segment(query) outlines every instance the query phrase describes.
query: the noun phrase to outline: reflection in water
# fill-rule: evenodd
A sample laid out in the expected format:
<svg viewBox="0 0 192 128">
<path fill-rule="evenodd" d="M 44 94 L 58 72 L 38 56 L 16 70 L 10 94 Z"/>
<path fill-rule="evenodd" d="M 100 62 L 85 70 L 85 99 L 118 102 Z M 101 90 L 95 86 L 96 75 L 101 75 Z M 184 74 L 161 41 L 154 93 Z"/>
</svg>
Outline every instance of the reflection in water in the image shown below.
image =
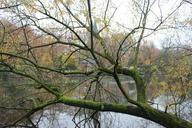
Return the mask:
<svg viewBox="0 0 192 128">
<path fill-rule="evenodd" d="M 116 113 L 110 112 L 102 112 L 100 118 L 100 124 L 101 128 L 165 128 L 163 127 L 150 121 L 148 121 L 144 119 L 132 116 L 125 114 Z M 45 117 L 41 118 L 41 122 L 39 123 L 39 127 L 42 128 L 75 128 L 75 126 L 76 126 L 72 120 L 73 116 L 68 114 L 64 112 L 62 113 L 57 111 L 54 115 L 49 112 L 51 111 L 47 110 L 44 113 Z M 82 127 L 91 128 L 95 128 L 92 126 L 94 125 L 89 123 L 83 124 L 78 127 L 84 128 Z M 77 122 L 83 119 L 83 117 L 79 117 L 81 118 L 76 118 L 76 120 Z"/>
<path fill-rule="evenodd" d="M 61 111 L 52 109 L 48 109 L 43 112 L 43 117 L 40 113 L 34 120 L 34 122 L 39 121 L 39 128 L 73 128 L 78 127 L 83 128 L 94 128 L 93 123 L 91 119 L 86 117 L 84 117 L 88 115 L 83 115 L 82 113 L 75 117 L 75 121 L 76 123 L 81 122 L 77 127 L 75 124 L 72 120 L 74 116 L 73 116 L 76 110 L 72 109 L 71 110 L 67 109 L 64 110 L 66 111 Z M 132 116 L 125 114 L 116 113 L 112 112 L 101 112 L 98 120 L 99 120 L 101 128 L 165 128 L 155 123 L 138 117 Z M 182 109 L 181 117 L 186 119 L 192 121 L 192 116 L 190 116 L 190 115 L 192 111 L 192 101 L 190 100 L 181 104 L 180 108 Z M 169 97 L 165 96 L 161 96 L 157 98 L 156 97 L 155 102 L 158 103 L 158 108 L 163 111 L 164 111 L 167 101 L 168 103 Z M 37 119 L 41 116 L 40 120 Z M 155 104 L 154 107 L 157 107 Z M 87 118 L 87 120 L 83 119 Z"/>
<path fill-rule="evenodd" d="M 177 117 L 178 116 L 186 120 L 191 121 L 192 121 L 192 99 L 191 99 L 189 100 L 188 100 L 180 104 L 178 104 L 174 106 L 174 105 L 170 107 L 169 106 L 168 112 L 173 113 L 177 113 Z M 175 103 L 173 102 L 173 98 L 170 96 L 160 95 L 162 96 L 160 96 L 155 99 L 155 103 L 158 103 L 155 105 L 154 103 L 153 107 L 158 109 L 162 111 L 165 111 L 167 105 L 171 103 Z M 180 99 L 176 99 L 177 101 Z"/>
</svg>

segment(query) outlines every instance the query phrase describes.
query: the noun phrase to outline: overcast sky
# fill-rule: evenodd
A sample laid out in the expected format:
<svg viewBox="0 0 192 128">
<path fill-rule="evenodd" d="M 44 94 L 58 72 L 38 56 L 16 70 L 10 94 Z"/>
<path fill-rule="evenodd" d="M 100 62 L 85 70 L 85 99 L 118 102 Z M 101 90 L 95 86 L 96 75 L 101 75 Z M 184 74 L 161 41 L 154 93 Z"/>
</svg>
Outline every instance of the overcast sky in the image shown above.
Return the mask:
<svg viewBox="0 0 192 128">
<path fill-rule="evenodd" d="M 114 16 L 112 20 L 112 26 L 116 29 L 120 29 L 124 31 L 130 31 L 126 29 L 123 29 L 123 27 L 117 27 L 117 23 L 119 26 L 119 24 L 126 27 L 127 28 L 132 28 L 136 27 L 138 22 L 137 21 L 138 15 L 135 14 L 137 14 L 133 9 L 132 3 L 131 0 L 111 0 L 111 5 L 110 3 L 109 10 L 110 10 L 108 14 L 110 16 L 111 13 L 117 8 L 117 9 Z M 163 19 L 167 17 L 180 3 L 181 0 L 154 0 L 156 1 L 153 6 L 152 5 L 151 11 L 148 16 L 147 25 L 147 27 L 152 28 L 157 25 L 158 18 L 162 17 Z M 150 40 L 155 43 L 156 46 L 160 48 L 163 41 L 168 35 L 171 36 L 176 33 L 173 31 L 171 32 L 167 30 L 162 30 L 164 31 L 158 31 L 149 37 L 145 39 Z M 177 18 L 178 23 L 183 21 L 187 18 L 188 18 L 192 17 L 192 5 L 187 4 L 182 6 L 179 10 L 172 15 L 173 17 Z M 106 0 L 96 0 L 99 4 L 95 7 L 100 11 L 105 8 L 106 6 Z M 181 39 L 185 37 L 190 37 L 192 36 L 192 32 L 190 31 L 177 31 L 178 35 L 182 36 Z M 8 16 L 8 14 L 1 11 L 0 12 L 0 17 L 4 17 Z M 173 18 L 168 20 L 167 21 L 166 25 L 174 25 L 169 23 L 172 21 L 173 23 Z M 153 0 L 151 0 L 152 4 Z M 103 10 L 102 11 L 103 14 Z"/>
<path fill-rule="evenodd" d="M 156 0 L 155 4 L 151 7 L 152 13 L 149 14 L 148 19 L 147 27 L 151 27 L 153 24 L 157 22 L 157 17 L 160 18 L 162 14 L 163 19 L 164 18 L 166 17 L 180 4 L 181 0 Z M 135 19 L 133 11 L 130 9 L 132 9 L 130 6 L 130 0 L 112 0 L 114 4 L 118 7 L 116 13 L 114 17 L 115 22 L 117 22 L 120 24 L 122 24 L 127 27 L 134 27 L 131 25 L 133 25 L 135 21 L 132 19 Z M 178 11 L 177 11 L 171 16 L 177 18 L 178 24 L 177 24 L 178 26 L 180 21 L 181 22 L 187 19 L 188 18 L 192 18 L 192 5 L 186 4 L 184 4 L 184 5 L 180 7 Z M 161 45 L 165 39 L 168 35 L 171 36 L 175 34 L 175 31 L 171 30 L 161 30 L 163 31 L 159 31 L 152 35 L 148 38 L 146 39 L 150 40 L 155 43 L 155 44 L 159 49 L 161 46 Z M 192 31 L 188 30 L 190 31 L 186 30 L 185 32 L 181 30 L 178 30 L 176 34 L 180 36 L 181 38 L 185 38 L 185 39 L 192 36 Z M 172 20 L 168 19 L 166 24 L 172 25 L 174 25 L 167 22 L 173 20 L 173 18 L 170 19 Z M 154 0 L 150 1 L 153 2 L 153 1 Z"/>
</svg>

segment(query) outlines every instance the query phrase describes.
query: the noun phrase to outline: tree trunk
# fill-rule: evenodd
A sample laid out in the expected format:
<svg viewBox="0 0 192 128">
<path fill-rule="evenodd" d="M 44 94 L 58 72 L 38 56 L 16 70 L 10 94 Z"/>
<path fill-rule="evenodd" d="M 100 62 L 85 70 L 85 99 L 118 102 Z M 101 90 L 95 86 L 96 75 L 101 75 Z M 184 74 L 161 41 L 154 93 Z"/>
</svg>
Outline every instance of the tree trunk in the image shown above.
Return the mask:
<svg viewBox="0 0 192 128">
<path fill-rule="evenodd" d="M 150 120 L 168 128 L 192 128 L 192 123 L 189 122 L 179 118 L 171 114 L 165 113 L 156 109 L 155 109 L 144 103 L 140 104 L 141 107 L 132 106 L 121 104 L 113 104 L 101 102 L 97 102 L 86 100 L 73 99 L 71 98 L 63 97 L 57 102 L 63 103 L 67 105 L 73 106 L 86 108 L 95 110 L 100 111 L 106 111 L 122 113 L 131 115 L 144 118 Z"/>
</svg>

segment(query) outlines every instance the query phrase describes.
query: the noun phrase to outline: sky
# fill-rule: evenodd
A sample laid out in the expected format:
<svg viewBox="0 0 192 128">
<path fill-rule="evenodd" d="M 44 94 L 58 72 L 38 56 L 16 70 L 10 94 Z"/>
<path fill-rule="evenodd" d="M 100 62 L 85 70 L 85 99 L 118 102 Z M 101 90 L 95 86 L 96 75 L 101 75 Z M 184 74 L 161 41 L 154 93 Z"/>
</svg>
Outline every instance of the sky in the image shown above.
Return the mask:
<svg viewBox="0 0 192 128">
<path fill-rule="evenodd" d="M 138 16 L 133 9 L 132 3 L 131 0 L 110 0 L 111 2 L 109 6 L 108 18 L 112 14 L 116 7 L 116 9 L 117 9 L 111 22 L 112 29 L 116 29 L 118 31 L 122 31 L 127 32 L 131 30 L 130 28 L 133 28 L 137 26 L 138 22 Z M 181 0 L 155 0 L 155 1 L 151 9 L 152 10 L 149 14 L 147 22 L 147 27 L 152 28 L 158 24 L 156 23 L 159 23 L 157 18 L 160 18 L 162 15 L 162 20 L 174 10 L 176 6 L 178 6 Z M 169 21 L 173 22 L 173 20 L 177 20 L 177 22 L 185 21 L 184 20 L 189 17 L 192 17 L 192 5 L 187 4 L 183 6 L 176 12 L 172 15 L 176 19 L 167 20 L 166 26 L 167 25 L 174 25 L 167 21 Z M 162 30 L 155 33 L 150 36 L 145 38 L 147 40 L 154 42 L 155 46 L 159 48 L 161 48 L 161 44 L 169 34 L 171 36 L 176 33 L 175 32 L 174 30 Z M 106 0 L 96 0 L 97 4 L 96 9 L 96 13 L 102 11 L 102 12 L 105 10 L 101 10 L 106 7 Z M 185 31 L 179 30 L 176 34 L 182 36 L 182 38 L 189 37 L 191 37 L 190 36 L 192 32 L 190 31 Z M 9 14 L 7 13 L 3 13 L 0 9 L 0 18 L 3 17 L 9 16 Z M 45 24 L 46 24 L 50 21 L 47 21 L 47 23 L 43 22 Z M 151 0 L 152 4 L 154 0 Z M 146 31 L 147 35 L 149 31 Z"/>
<path fill-rule="evenodd" d="M 152 27 L 157 21 L 157 17 L 160 18 L 162 14 L 163 19 L 169 15 L 180 3 L 181 0 L 156 0 L 156 1 L 152 7 L 152 13 L 149 13 L 147 24 L 147 27 Z M 129 28 L 133 28 L 133 26 L 132 26 L 136 21 L 132 19 L 135 19 L 134 14 L 131 7 L 130 6 L 130 0 L 113 0 L 113 2 L 118 8 L 114 17 L 114 21 L 124 25 L 125 27 Z M 159 48 L 163 47 L 162 46 L 163 41 L 164 42 L 168 35 L 173 37 L 174 33 L 175 35 L 175 30 L 171 29 L 166 29 L 168 30 L 162 30 L 155 33 L 146 38 L 146 40 L 150 40 L 150 41 L 154 42 L 155 46 Z M 178 23 L 183 21 L 190 17 L 192 18 L 192 5 L 186 4 L 182 6 L 181 6 L 178 11 L 176 11 L 173 15 L 172 13 L 172 17 L 175 17 Z M 181 30 L 177 30 L 177 37 L 179 34 L 180 38 L 185 38 L 192 37 L 192 32 L 191 30 L 185 31 Z M 175 19 L 169 17 L 172 19 L 168 19 L 166 24 L 167 25 L 172 26 L 174 25 L 167 22 Z M 152 3 L 154 1 L 153 0 L 150 2 Z"/>
</svg>

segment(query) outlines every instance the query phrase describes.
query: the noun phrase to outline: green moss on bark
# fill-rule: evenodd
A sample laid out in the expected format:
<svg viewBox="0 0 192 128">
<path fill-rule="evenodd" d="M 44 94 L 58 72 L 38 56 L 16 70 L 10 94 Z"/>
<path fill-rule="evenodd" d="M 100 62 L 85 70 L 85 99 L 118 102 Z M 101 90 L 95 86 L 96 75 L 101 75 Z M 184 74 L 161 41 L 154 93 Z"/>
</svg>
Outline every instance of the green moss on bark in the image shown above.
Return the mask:
<svg viewBox="0 0 192 128">
<path fill-rule="evenodd" d="M 61 97 L 59 100 L 60 103 L 63 103 L 67 105 L 73 106 L 86 108 L 95 110 L 100 111 L 108 111 L 121 113 L 128 114 L 135 116 L 144 118 L 150 120 L 168 128 L 192 128 L 192 123 L 176 117 L 176 116 L 157 110 L 151 107 L 145 103 L 140 103 L 140 107 L 132 106 L 121 104 L 114 104 L 101 102 L 97 102 L 88 100 L 74 99 L 66 97 Z"/>
</svg>

